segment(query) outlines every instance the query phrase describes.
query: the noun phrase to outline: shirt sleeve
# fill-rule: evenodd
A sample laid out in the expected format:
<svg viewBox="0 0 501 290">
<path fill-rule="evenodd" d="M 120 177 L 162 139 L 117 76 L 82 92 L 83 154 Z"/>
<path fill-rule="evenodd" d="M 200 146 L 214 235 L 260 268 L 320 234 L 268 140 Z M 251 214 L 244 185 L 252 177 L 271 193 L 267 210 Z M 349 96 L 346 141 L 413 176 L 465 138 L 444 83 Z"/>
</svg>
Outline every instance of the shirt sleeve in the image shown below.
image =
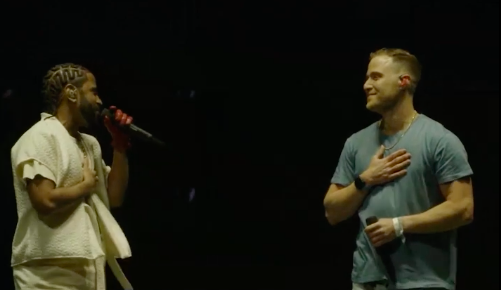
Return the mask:
<svg viewBox="0 0 501 290">
<path fill-rule="evenodd" d="M 51 168 L 50 162 L 43 162 L 49 160 L 57 160 L 57 151 L 53 150 L 53 146 L 49 138 L 43 134 L 41 134 L 35 138 L 26 138 L 16 149 L 11 151 L 11 158 L 14 170 L 14 173 L 16 177 L 22 180 L 33 179 L 38 175 L 50 180 L 57 184 L 56 177 L 56 168 Z"/>
<path fill-rule="evenodd" d="M 352 143 L 350 142 L 350 138 L 345 143 L 337 166 L 334 174 L 331 180 L 331 183 L 338 184 L 342 186 L 347 186 L 354 182 L 355 176 L 355 169 L 354 165 L 355 165 L 354 159 L 355 157 Z"/>
<path fill-rule="evenodd" d="M 439 184 L 447 183 L 465 177 L 473 175 L 472 169 L 468 161 L 467 153 L 462 143 L 456 135 L 451 132 L 446 132 L 440 139 L 437 144 L 434 156 L 434 173 Z"/>
<path fill-rule="evenodd" d="M 54 173 L 48 167 L 34 159 L 30 159 L 23 162 L 17 166 L 17 176 L 24 180 L 33 180 L 38 175 L 39 175 L 56 183 L 56 179 Z"/>
</svg>

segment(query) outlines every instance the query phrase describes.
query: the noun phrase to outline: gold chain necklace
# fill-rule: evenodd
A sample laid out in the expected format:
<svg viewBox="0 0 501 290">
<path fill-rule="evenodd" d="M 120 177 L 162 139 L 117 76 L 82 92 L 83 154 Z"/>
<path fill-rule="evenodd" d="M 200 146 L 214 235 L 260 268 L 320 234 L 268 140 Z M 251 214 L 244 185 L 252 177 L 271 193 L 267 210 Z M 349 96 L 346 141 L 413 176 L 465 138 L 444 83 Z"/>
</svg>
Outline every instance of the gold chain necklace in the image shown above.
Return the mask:
<svg viewBox="0 0 501 290">
<path fill-rule="evenodd" d="M 386 151 L 393 149 L 399 142 L 400 142 L 403 137 L 407 132 L 410 128 L 414 122 L 418 114 L 415 110 L 414 113 L 412 120 L 408 126 L 401 135 L 396 142 L 392 146 L 388 147 L 384 146 L 384 143 L 383 146 Z M 382 121 L 380 121 L 380 128 L 381 130 Z"/>
<path fill-rule="evenodd" d="M 80 138 L 77 139 L 77 144 L 80 149 L 82 152 L 84 159 L 87 157 L 86 151 L 85 147 L 83 143 L 83 139 L 80 135 Z"/>
</svg>

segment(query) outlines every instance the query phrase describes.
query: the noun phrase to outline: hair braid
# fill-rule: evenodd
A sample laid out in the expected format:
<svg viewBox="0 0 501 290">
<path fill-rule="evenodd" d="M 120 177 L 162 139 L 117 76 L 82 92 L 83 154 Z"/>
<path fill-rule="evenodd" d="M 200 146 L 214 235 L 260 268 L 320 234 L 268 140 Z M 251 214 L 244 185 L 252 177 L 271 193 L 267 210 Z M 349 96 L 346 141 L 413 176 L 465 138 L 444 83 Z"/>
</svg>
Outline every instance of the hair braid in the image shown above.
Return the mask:
<svg viewBox="0 0 501 290">
<path fill-rule="evenodd" d="M 42 93 L 47 107 L 46 111 L 51 114 L 55 114 L 61 100 L 61 95 L 66 85 L 71 84 L 79 88 L 81 87 L 86 79 L 86 73 L 88 70 L 82 66 L 70 63 L 66 63 L 64 64 L 56 65 L 47 72 L 43 80 L 43 86 Z"/>
</svg>

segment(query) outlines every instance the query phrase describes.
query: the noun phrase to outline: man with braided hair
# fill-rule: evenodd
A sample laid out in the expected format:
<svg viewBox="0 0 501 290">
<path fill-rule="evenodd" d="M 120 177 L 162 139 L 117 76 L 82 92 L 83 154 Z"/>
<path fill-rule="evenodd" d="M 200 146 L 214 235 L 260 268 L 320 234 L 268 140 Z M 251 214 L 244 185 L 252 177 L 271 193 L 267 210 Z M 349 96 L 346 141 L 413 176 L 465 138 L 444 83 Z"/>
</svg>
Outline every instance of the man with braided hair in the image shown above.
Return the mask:
<svg viewBox="0 0 501 290">
<path fill-rule="evenodd" d="M 131 124 L 133 118 L 111 106 L 116 119 L 113 123 L 106 117 L 104 122 L 113 139 L 112 145 L 114 149 L 112 168 L 106 166 L 102 159 L 100 145 L 94 137 L 79 132 L 80 128 L 91 126 L 97 122 L 102 103 L 97 91 L 96 81 L 93 74 L 82 66 L 71 64 L 62 64 L 50 69 L 44 79 L 43 94 L 48 107 L 41 120 L 34 125 L 16 142 L 11 151 L 11 158 L 18 216 L 18 222 L 13 242 L 12 264 L 16 289 L 59 289 L 98 290 L 105 289 L 105 262 L 106 260 L 124 288 L 131 288 L 116 263 L 115 257 L 130 257 L 127 241 L 120 228 L 109 212 L 109 207 L 117 207 L 122 204 L 128 181 L 128 163 L 126 153 L 129 146 L 129 139 L 119 127 Z"/>
</svg>

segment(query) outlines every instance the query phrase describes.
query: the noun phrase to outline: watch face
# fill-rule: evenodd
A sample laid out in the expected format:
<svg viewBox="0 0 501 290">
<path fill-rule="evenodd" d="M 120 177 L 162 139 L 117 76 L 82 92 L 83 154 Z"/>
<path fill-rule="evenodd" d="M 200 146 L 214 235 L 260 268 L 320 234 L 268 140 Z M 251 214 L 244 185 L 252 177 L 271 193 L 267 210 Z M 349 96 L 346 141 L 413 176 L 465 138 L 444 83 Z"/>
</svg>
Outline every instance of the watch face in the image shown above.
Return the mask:
<svg viewBox="0 0 501 290">
<path fill-rule="evenodd" d="M 355 181 L 355 187 L 360 190 L 364 188 L 365 187 L 365 183 L 359 178 L 361 177 L 357 177 Z"/>
</svg>

